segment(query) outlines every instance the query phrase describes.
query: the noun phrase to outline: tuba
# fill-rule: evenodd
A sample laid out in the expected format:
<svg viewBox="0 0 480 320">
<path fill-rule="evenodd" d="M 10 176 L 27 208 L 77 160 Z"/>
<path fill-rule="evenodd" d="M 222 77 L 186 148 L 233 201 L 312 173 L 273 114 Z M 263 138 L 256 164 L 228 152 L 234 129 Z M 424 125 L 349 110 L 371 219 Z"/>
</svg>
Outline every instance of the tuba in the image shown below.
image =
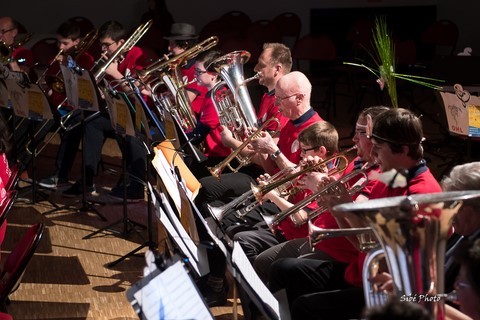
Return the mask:
<svg viewBox="0 0 480 320">
<path fill-rule="evenodd" d="M 431 194 L 417 194 L 409 196 L 402 196 L 371 200 L 360 203 L 350 203 L 338 205 L 333 208 L 333 214 L 339 213 L 347 216 L 352 215 L 365 221 L 373 230 L 384 252 L 389 271 L 393 278 L 394 296 L 401 297 L 417 296 L 419 303 L 425 307 L 433 319 L 444 319 L 443 285 L 445 248 L 454 217 L 463 204 L 464 200 L 480 197 L 480 191 L 455 191 Z"/>
<path fill-rule="evenodd" d="M 249 60 L 251 55 L 248 51 L 241 50 L 232 52 L 220 57 L 207 66 L 207 69 L 212 69 L 218 73 L 223 81 L 219 82 L 212 90 L 213 101 L 221 124 L 226 126 L 231 129 L 235 139 L 240 141 L 244 140 L 247 129 L 257 127 L 257 117 L 246 84 L 251 81 L 259 78 L 260 74 L 256 74 L 248 79 L 244 79 L 243 70 L 243 65 Z M 249 144 L 247 143 L 234 150 L 234 156 L 230 156 L 222 162 L 221 166 L 216 166 L 212 173 L 218 179 L 223 169 L 227 166 L 235 173 L 242 167 L 250 163 L 250 157 L 240 155 L 241 151 Z M 278 129 L 280 124 L 276 118 L 271 118 L 264 123 L 262 129 L 271 122 L 276 120 Z M 230 165 L 230 161 L 236 158 L 239 162 L 238 167 L 234 168 Z M 220 94 L 219 92 L 224 86 L 228 87 L 230 94 Z"/>
</svg>

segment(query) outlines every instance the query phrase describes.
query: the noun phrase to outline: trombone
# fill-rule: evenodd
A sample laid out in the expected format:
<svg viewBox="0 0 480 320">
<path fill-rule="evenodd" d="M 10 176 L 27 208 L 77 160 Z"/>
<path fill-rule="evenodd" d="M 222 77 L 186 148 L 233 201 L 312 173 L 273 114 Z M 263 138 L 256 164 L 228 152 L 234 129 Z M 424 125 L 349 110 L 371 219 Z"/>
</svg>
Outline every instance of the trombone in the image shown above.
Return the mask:
<svg viewBox="0 0 480 320">
<path fill-rule="evenodd" d="M 5 65 L 9 63 L 14 61 L 15 60 L 11 57 L 13 53 L 16 48 L 21 46 L 28 42 L 31 39 L 32 35 L 31 33 L 27 33 L 23 38 L 16 42 L 11 45 L 7 45 L 4 41 L 0 41 L 0 64 Z"/>
</svg>

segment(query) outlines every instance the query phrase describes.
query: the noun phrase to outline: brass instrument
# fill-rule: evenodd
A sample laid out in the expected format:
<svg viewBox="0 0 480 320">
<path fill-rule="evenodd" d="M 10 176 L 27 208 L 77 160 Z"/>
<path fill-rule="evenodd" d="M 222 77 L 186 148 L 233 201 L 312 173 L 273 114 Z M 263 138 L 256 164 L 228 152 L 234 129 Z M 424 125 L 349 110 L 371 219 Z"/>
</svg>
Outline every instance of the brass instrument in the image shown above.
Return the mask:
<svg viewBox="0 0 480 320">
<path fill-rule="evenodd" d="M 249 59 L 251 55 L 248 51 L 241 50 L 232 52 L 218 58 L 207 67 L 207 70 L 214 69 L 220 76 L 223 80 L 216 84 L 212 91 L 212 100 L 220 120 L 220 124 L 225 126 L 232 130 L 233 137 L 240 142 L 249 136 L 244 133 L 248 132 L 248 128 L 253 128 L 258 126 L 255 109 L 252 104 L 246 84 L 251 81 L 259 78 L 260 74 L 256 74 L 248 79 L 244 79 L 243 72 L 243 66 Z M 218 178 L 221 172 L 226 165 L 235 173 L 242 167 L 251 163 L 251 156 L 245 156 L 240 153 L 248 144 L 242 144 L 241 150 L 234 150 L 235 157 L 230 156 L 224 161 L 224 165 L 218 168 L 217 172 L 211 173 Z M 217 94 L 224 86 L 228 87 L 230 94 Z M 236 157 L 239 163 L 238 167 L 234 168 L 229 164 Z M 277 122 L 277 132 L 280 128 L 280 123 L 277 118 L 272 118 L 267 121 L 269 122 L 273 121 Z"/>
<path fill-rule="evenodd" d="M 327 205 L 325 205 L 325 196 L 341 196 L 350 198 L 362 190 L 368 182 L 368 176 L 366 172 L 375 164 L 370 164 L 361 169 L 355 170 L 337 180 L 332 182 L 289 208 L 277 214 L 263 217 L 268 226 L 273 232 L 280 223 L 282 221 L 293 214 L 303 209 L 311 203 L 311 202 L 316 201 L 319 203 L 319 207 L 308 213 L 308 219 L 312 220 L 329 209 Z M 302 225 L 307 221 L 292 220 L 295 224 L 297 228 Z M 354 186 L 350 186 L 350 181 L 358 181 Z"/>
<path fill-rule="evenodd" d="M 373 230 L 384 252 L 389 271 L 393 278 L 394 295 L 398 297 L 419 295 L 427 296 L 436 299 L 422 299 L 419 303 L 425 307 L 433 319 L 443 319 L 444 311 L 444 300 L 439 298 L 443 293 L 445 246 L 452 224 L 453 218 L 466 200 L 480 197 L 480 191 L 457 191 L 429 194 L 419 194 L 371 200 L 359 203 L 348 203 L 335 206 L 332 212 L 361 219 L 367 223 Z M 371 278 L 367 276 L 365 280 Z"/>
<path fill-rule="evenodd" d="M 302 169 L 296 172 L 277 180 L 278 181 L 261 186 L 252 184 L 251 187 L 254 195 L 257 200 L 261 203 L 263 196 L 267 193 L 275 189 L 284 184 L 289 184 L 293 187 L 298 177 L 308 172 L 320 169 L 328 164 L 333 161 L 339 161 L 336 166 L 334 170 L 329 170 L 328 174 L 330 175 L 339 174 L 346 170 L 349 162 L 347 158 L 346 159 L 346 154 L 350 153 L 351 151 L 356 150 L 356 146 L 353 146 L 345 151 L 329 157 L 320 162 L 310 166 L 306 166 Z"/>
<path fill-rule="evenodd" d="M 112 55 L 105 61 L 100 58 L 95 64 L 97 69 L 94 73 L 94 78 L 97 83 L 104 78 L 107 69 L 110 64 L 121 57 L 121 55 L 129 51 L 141 38 L 149 29 L 154 21 L 150 20 L 140 25 L 122 45 L 118 47 Z M 99 68 L 98 65 L 102 65 Z"/>
<path fill-rule="evenodd" d="M 14 61 L 15 60 L 11 57 L 13 53 L 16 48 L 21 46 L 28 42 L 31 38 L 33 34 L 27 33 L 23 38 L 11 45 L 7 45 L 4 41 L 0 41 L 0 64 L 5 65 L 9 63 Z"/>
<path fill-rule="evenodd" d="M 218 180 L 220 180 L 221 174 L 225 167 L 229 167 L 233 172 L 237 172 L 241 167 L 249 163 L 249 158 L 239 157 L 241 151 L 243 151 L 252 140 L 259 136 L 270 123 L 270 122 L 274 121 L 278 122 L 278 119 L 274 116 L 264 122 L 258 129 L 244 140 L 240 146 L 233 150 L 231 154 L 226 157 L 226 158 L 216 165 L 208 168 L 211 174 Z M 235 158 L 237 158 L 240 164 L 235 168 L 231 167 L 230 162 Z"/>
<path fill-rule="evenodd" d="M 207 207 L 212 217 L 218 222 L 222 220 L 226 213 L 235 208 L 245 203 L 250 200 L 254 199 L 253 192 L 251 189 L 240 196 L 228 203 L 222 206 L 216 207 L 211 206 L 207 203 Z M 297 167 L 287 167 L 273 175 L 266 181 L 271 182 L 279 179 L 284 176 L 289 172 L 295 169 Z M 249 210 L 245 212 L 240 211 L 236 211 L 235 213 L 237 217 L 241 218 L 247 213 L 254 208 L 248 209 L 251 206 L 247 206 L 244 210 Z"/>
<path fill-rule="evenodd" d="M 197 79 L 192 79 L 191 82 L 184 82 L 181 71 L 181 67 L 185 64 L 185 62 L 194 58 L 199 54 L 214 47 L 218 42 L 218 37 L 212 36 L 199 43 L 179 54 L 167 60 L 163 59 L 153 63 L 146 68 L 137 72 L 138 76 L 143 81 L 148 81 L 152 74 L 156 72 L 164 72 L 160 77 L 163 81 L 157 81 L 153 86 L 152 91 L 154 92 L 157 86 L 164 83 L 175 98 L 175 103 L 171 108 L 166 110 L 176 117 L 181 127 L 188 132 L 194 129 L 196 125 L 196 118 L 191 108 L 191 103 L 185 90 L 185 87 Z"/>
<path fill-rule="evenodd" d="M 373 235 L 373 230 L 369 227 L 354 227 L 350 228 L 330 229 L 326 229 L 318 227 L 313 224 L 311 220 L 308 220 L 308 237 L 310 246 L 313 250 L 316 245 L 325 239 L 337 237 L 356 236 L 360 236 L 364 234 L 369 234 Z M 365 251 L 377 246 L 379 242 L 373 241 L 361 242 L 361 251 Z"/>
</svg>

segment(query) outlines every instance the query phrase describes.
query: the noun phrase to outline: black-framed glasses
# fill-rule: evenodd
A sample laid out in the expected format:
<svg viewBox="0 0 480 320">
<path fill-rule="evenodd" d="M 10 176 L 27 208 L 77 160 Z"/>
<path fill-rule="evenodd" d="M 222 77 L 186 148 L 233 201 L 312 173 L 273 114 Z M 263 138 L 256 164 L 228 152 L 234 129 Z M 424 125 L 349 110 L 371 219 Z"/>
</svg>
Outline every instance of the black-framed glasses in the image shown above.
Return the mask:
<svg viewBox="0 0 480 320">
<path fill-rule="evenodd" d="M 197 75 L 198 76 L 208 72 L 209 71 L 203 70 L 202 70 L 195 68 L 194 72 L 196 76 Z"/>
<path fill-rule="evenodd" d="M 288 99 L 294 96 L 300 95 L 304 96 L 303 95 L 302 93 L 297 93 L 284 97 L 275 96 L 275 104 L 278 105 L 283 101 L 283 100 Z"/>
<path fill-rule="evenodd" d="M 368 133 L 364 130 L 355 130 L 355 135 L 360 136 L 366 136 L 367 134 Z"/>
<path fill-rule="evenodd" d="M 12 27 L 12 28 L 4 30 L 2 30 L 4 29 L 0 30 L 0 34 L 2 34 L 2 35 L 14 30 L 15 28 L 16 27 Z"/>
<path fill-rule="evenodd" d="M 306 148 L 301 148 L 301 152 L 304 154 L 305 154 L 309 151 L 314 150 L 320 148 L 319 146 L 314 146 L 316 147 Z"/>
<path fill-rule="evenodd" d="M 116 42 L 112 42 L 110 43 L 100 43 L 100 46 L 103 48 L 108 48 Z"/>
</svg>

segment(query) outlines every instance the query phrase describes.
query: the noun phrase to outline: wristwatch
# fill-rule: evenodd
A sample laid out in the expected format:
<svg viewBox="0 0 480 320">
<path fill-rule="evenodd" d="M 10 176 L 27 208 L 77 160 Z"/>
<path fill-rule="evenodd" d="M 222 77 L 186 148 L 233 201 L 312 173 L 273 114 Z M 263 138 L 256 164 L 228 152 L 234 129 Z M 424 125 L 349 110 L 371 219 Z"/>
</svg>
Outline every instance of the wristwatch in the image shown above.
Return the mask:
<svg viewBox="0 0 480 320">
<path fill-rule="evenodd" d="M 279 148 L 277 151 L 270 155 L 270 156 L 272 160 L 276 160 L 279 156 L 281 154 L 281 150 Z"/>
</svg>

